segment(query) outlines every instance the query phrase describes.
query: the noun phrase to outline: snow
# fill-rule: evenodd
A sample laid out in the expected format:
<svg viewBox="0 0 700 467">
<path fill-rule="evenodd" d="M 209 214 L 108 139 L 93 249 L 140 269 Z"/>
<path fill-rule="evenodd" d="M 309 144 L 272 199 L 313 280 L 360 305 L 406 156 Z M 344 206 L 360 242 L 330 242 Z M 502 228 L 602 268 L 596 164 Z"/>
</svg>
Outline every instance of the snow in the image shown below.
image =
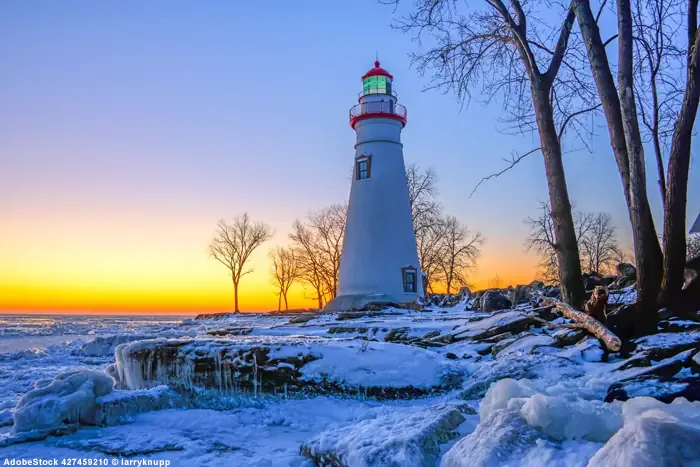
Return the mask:
<svg viewBox="0 0 700 467">
<path fill-rule="evenodd" d="M 609 385 L 645 372 L 649 367 L 617 369 L 626 362 L 611 356 L 612 363 L 601 363 L 602 349 L 594 337 L 564 348 L 553 347 L 555 331 L 546 327 L 521 329 L 523 317 L 518 311 L 487 313 L 464 311 L 458 307 L 421 313 L 398 310 L 349 315 L 321 314 L 303 322 L 292 323 L 289 316 L 242 314 L 215 321 L 119 317 L 52 317 L 0 319 L 0 441 L 4 457 L 20 459 L 99 456 L 114 460 L 122 456 L 153 460 L 166 459 L 173 465 L 309 466 L 313 463 L 299 451 L 305 445 L 307 455 L 339 454 L 348 465 L 408 465 L 558 467 L 600 466 L 695 465 L 699 458 L 697 436 L 700 431 L 700 404 L 676 399 L 672 405 L 636 395 L 650 392 L 625 382 L 631 400 L 604 404 Z M 255 346 L 269 351 L 267 371 L 292 372 L 299 381 L 325 388 L 342 388 L 336 393 L 257 393 L 208 391 L 195 387 L 184 393 L 178 385 L 195 374 L 195 365 L 247 365 L 235 356 Z M 666 351 L 674 346 L 695 346 L 700 339 L 699 333 L 681 332 L 652 336 L 638 341 L 641 349 L 661 349 L 660 358 L 689 360 L 693 350 L 678 357 Z M 511 325 L 515 339 L 494 356 L 488 343 L 464 339 L 446 345 L 443 336 L 477 337 Z M 166 369 L 133 359 L 134 351 L 147 355 L 165 345 L 174 345 L 173 362 L 180 373 L 164 374 Z M 439 334 L 426 348 L 383 340 L 397 328 L 410 338 Z M 408 401 L 376 396 L 359 388 L 417 388 Z M 100 384 L 111 376 L 124 383 L 109 392 Z M 227 335 L 229 329 L 251 329 L 249 336 Z M 647 381 L 656 388 L 682 383 Z M 11 426 L 13 417 L 21 417 L 19 428 Z M 329 333 L 330 328 L 346 328 L 342 334 Z"/>
<path fill-rule="evenodd" d="M 502 379 L 492 385 L 487 392 L 480 406 L 480 417 L 483 424 L 494 411 L 506 409 L 517 412 L 530 426 L 538 428 L 552 439 L 558 440 L 571 439 L 585 439 L 602 442 L 607 441 L 622 425 L 622 418 L 619 406 L 595 400 L 591 401 L 578 398 L 568 398 L 561 396 L 551 396 L 536 392 L 529 380 Z"/>
<path fill-rule="evenodd" d="M 320 357 L 301 367 L 302 379 L 313 381 L 332 380 L 346 387 L 388 387 L 399 388 L 410 387 L 424 389 L 429 389 L 443 385 L 450 374 L 456 372 L 454 365 L 440 354 L 420 348 L 396 344 L 373 342 L 364 347 L 357 341 L 349 346 L 347 342 L 338 341 L 315 345 L 313 354 Z"/>
<path fill-rule="evenodd" d="M 35 389 L 25 394 L 18 403 L 13 416 L 15 433 L 29 432 L 48 433 L 79 423 L 93 424 L 96 410 L 96 398 L 107 395 L 112 391 L 114 380 L 110 377 L 103 373 L 82 369 L 72 371 L 60 374 L 50 382 L 44 380 L 38 381 Z"/>
<path fill-rule="evenodd" d="M 448 441 L 454 436 L 456 428 L 466 420 L 462 412 L 465 408 L 452 404 L 443 404 L 419 410 L 382 410 L 376 412 L 376 417 L 365 419 L 357 423 L 325 431 L 305 443 L 301 450 L 309 457 L 320 463 L 327 463 L 331 460 L 341 460 L 343 465 L 352 466 L 400 466 L 411 467 L 434 466 L 439 452 L 439 445 Z"/>
<path fill-rule="evenodd" d="M 651 398 L 639 398 L 626 401 L 623 406 L 624 426 L 594 455 L 589 464 L 590 467 L 605 467 L 609 466 L 624 467 L 689 466 L 700 467 L 700 402 L 691 403 L 681 398 L 668 405 Z"/>
</svg>

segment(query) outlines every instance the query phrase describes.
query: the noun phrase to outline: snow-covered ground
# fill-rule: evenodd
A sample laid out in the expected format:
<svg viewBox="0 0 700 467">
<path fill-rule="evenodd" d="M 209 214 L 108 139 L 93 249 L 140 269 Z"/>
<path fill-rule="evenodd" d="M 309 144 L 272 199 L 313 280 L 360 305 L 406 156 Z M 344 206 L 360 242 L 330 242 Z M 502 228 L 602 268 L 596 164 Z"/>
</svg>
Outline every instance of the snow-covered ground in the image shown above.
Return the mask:
<svg viewBox="0 0 700 467">
<path fill-rule="evenodd" d="M 462 305 L 449 309 L 433 309 L 428 312 L 386 310 L 382 312 L 311 315 L 238 315 L 219 320 L 125 317 L 0 316 L 0 463 L 7 459 L 126 459 L 171 460 L 171 465 L 272 466 L 344 465 L 353 466 L 613 466 L 700 465 L 700 403 L 678 398 L 670 405 L 645 396 L 603 403 L 612 385 L 634 380 L 626 389 L 639 392 L 639 378 L 662 374 L 656 368 L 671 368 L 682 377 L 691 377 L 700 335 L 692 331 L 641 340 L 631 358 L 605 354 L 598 341 L 576 330 L 543 327 L 527 317 L 527 311 L 470 312 Z M 684 383 L 668 382 L 681 391 Z"/>
</svg>

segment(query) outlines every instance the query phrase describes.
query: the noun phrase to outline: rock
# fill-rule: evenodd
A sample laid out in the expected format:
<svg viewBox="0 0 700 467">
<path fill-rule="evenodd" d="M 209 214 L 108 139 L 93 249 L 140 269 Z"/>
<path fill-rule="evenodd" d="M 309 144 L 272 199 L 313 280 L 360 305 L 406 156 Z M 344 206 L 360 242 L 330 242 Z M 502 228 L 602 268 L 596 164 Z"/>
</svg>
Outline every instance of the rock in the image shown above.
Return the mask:
<svg viewBox="0 0 700 467">
<path fill-rule="evenodd" d="M 206 390 L 216 395 L 259 393 L 285 394 L 289 393 L 357 395 L 385 399 L 416 397 L 452 388 L 461 381 L 461 371 L 455 368 L 453 363 L 442 356 L 419 347 L 387 343 L 352 340 L 269 336 L 247 337 L 223 339 L 182 339 L 174 340 L 158 339 L 121 345 L 115 350 L 121 388 L 140 389 L 166 384 L 182 393 L 188 395 Z"/>
<path fill-rule="evenodd" d="M 298 316 L 295 316 L 289 319 L 289 323 L 292 324 L 301 324 L 306 323 L 318 317 L 319 315 L 315 313 L 311 313 L 302 315 Z"/>
<path fill-rule="evenodd" d="M 584 274 L 583 277 L 584 284 L 585 290 L 593 290 L 595 287 L 604 285 L 601 279 L 601 278 L 596 275 L 592 275 Z"/>
<path fill-rule="evenodd" d="M 473 322 L 468 323 L 455 329 L 449 334 L 454 342 L 467 339 L 477 340 L 481 340 L 506 333 L 517 334 L 528 329 L 535 321 L 529 317 L 517 311 L 507 311 L 505 312 L 495 313 L 488 318 Z"/>
<path fill-rule="evenodd" d="M 460 301 L 465 300 L 471 297 L 472 293 L 469 287 L 463 287 L 459 290 L 458 294 Z"/>
<path fill-rule="evenodd" d="M 481 297 L 481 301 L 480 310 L 485 312 L 489 312 L 508 309 L 512 306 L 511 302 L 500 291 L 494 290 L 489 290 Z"/>
<path fill-rule="evenodd" d="M 637 352 L 646 352 L 651 360 L 656 361 L 660 361 L 668 358 L 690 349 L 700 349 L 700 332 L 692 332 L 666 333 L 655 334 L 633 340 L 631 344 L 633 345 Z"/>
<path fill-rule="evenodd" d="M 531 288 L 526 285 L 518 285 L 509 292 L 508 298 L 511 303 L 511 306 L 514 306 L 529 301 L 529 296 L 531 292 Z"/>
<path fill-rule="evenodd" d="M 194 320 L 221 320 L 230 317 L 239 315 L 241 313 L 229 312 L 223 312 L 221 313 L 202 313 L 195 316 Z"/>
<path fill-rule="evenodd" d="M 148 390 L 140 390 L 130 391 L 116 390 L 107 395 L 96 398 L 96 410 L 94 422 L 99 425 L 114 425 L 129 422 L 137 415 L 148 411 L 187 407 L 191 404 L 177 393 L 166 386 L 158 386 Z"/>
<path fill-rule="evenodd" d="M 464 415 L 475 412 L 464 404 L 443 404 L 418 411 L 393 410 L 379 413 L 376 417 L 363 420 L 358 423 L 328 430 L 303 443 L 300 448 L 301 454 L 313 461 L 315 465 L 336 467 L 355 466 L 397 467 L 430 467 L 434 466 L 440 453 L 440 445 L 455 439 L 458 435 L 456 431 L 459 425 L 466 420 Z"/>
<path fill-rule="evenodd" d="M 216 336 L 242 336 L 251 334 L 253 328 L 235 327 L 230 327 L 224 328 L 210 330 L 206 332 L 207 335 Z"/>
<path fill-rule="evenodd" d="M 644 366 L 633 372 L 633 376 L 624 379 L 611 385 L 608 389 L 605 401 L 610 402 L 614 400 L 626 400 L 633 397 L 644 396 L 657 397 L 669 393 L 669 387 L 662 390 L 657 384 L 658 380 L 665 381 L 672 383 L 671 378 L 675 375 L 685 366 L 689 366 L 691 357 L 695 350 L 688 350 L 664 360 L 657 364 L 649 367 Z M 679 393 L 686 388 L 681 387 L 676 384 L 670 391 L 672 393 Z M 640 363 L 644 363 L 643 359 Z"/>
<path fill-rule="evenodd" d="M 337 334 L 353 333 L 366 334 L 370 328 L 366 327 L 347 327 L 338 326 L 334 327 L 329 327 L 328 334 L 334 335 Z"/>
<path fill-rule="evenodd" d="M 629 278 L 636 279 L 636 268 L 634 265 L 627 263 L 619 263 L 616 267 L 616 269 L 618 276 L 625 276 Z"/>
<path fill-rule="evenodd" d="M 535 280 L 529 284 L 529 287 L 534 290 L 539 290 L 543 289 L 545 285 L 544 282 L 537 280 Z"/>
<path fill-rule="evenodd" d="M 42 380 L 37 382 L 34 389 L 26 393 L 18 402 L 13 415 L 14 423 L 14 433 L 30 433 L 32 438 L 39 439 L 52 434 L 59 434 L 67 429 L 73 428 L 79 424 L 95 425 L 100 423 L 97 406 L 96 398 L 107 395 L 113 390 L 114 380 L 105 373 L 82 369 L 62 373 L 58 375 L 51 381 Z"/>
<path fill-rule="evenodd" d="M 451 352 L 447 352 L 445 355 L 445 357 L 449 359 L 456 360 L 458 359 L 458 356 L 455 354 Z"/>
<path fill-rule="evenodd" d="M 617 276 L 611 275 L 607 275 L 600 278 L 600 285 L 609 286 L 613 283 L 614 283 L 617 278 Z"/>
<path fill-rule="evenodd" d="M 560 290 L 558 287 L 550 286 L 546 286 L 543 291 L 543 295 L 547 297 L 559 299 L 561 295 Z"/>
<path fill-rule="evenodd" d="M 624 425 L 589 461 L 588 467 L 649 467 L 696 466 L 700 457 L 700 432 L 698 416 L 700 412 L 696 403 L 682 402 L 666 405 L 660 403 L 654 404 L 648 399 L 641 398 L 628 401 L 623 405 Z M 638 409 L 641 413 L 631 413 L 635 405 L 648 405 L 648 410 Z"/>
<path fill-rule="evenodd" d="M 462 387 L 463 388 L 458 397 L 464 400 L 473 400 L 482 398 L 492 383 L 504 378 L 523 379 L 542 379 L 546 385 L 549 380 L 553 384 L 557 384 L 569 378 L 577 378 L 585 373 L 583 366 L 571 360 L 557 356 L 544 354 L 532 355 L 518 354 L 510 354 L 500 355 L 495 360 L 482 362 L 466 377 Z"/>
<path fill-rule="evenodd" d="M 385 335 L 384 340 L 386 342 L 405 342 L 413 338 L 409 334 L 411 328 L 405 327 L 397 328 L 393 329 Z"/>
<path fill-rule="evenodd" d="M 552 336 L 555 339 L 551 345 L 558 348 L 562 348 L 570 346 L 575 344 L 579 342 L 587 336 L 589 335 L 585 330 L 581 329 L 563 329 L 554 333 Z"/>
<path fill-rule="evenodd" d="M 493 412 L 477 426 L 476 430 L 458 441 L 442 458 L 441 467 L 489 467 L 511 465 L 517 465 L 520 456 L 538 440 L 542 435 L 536 428 L 529 426 L 515 410 L 501 409 Z"/>
<path fill-rule="evenodd" d="M 520 352 L 528 354 L 533 352 L 536 348 L 550 345 L 555 341 L 552 337 L 545 335 L 535 335 L 528 333 L 524 333 L 524 334 L 498 351 L 496 351 L 496 345 L 492 353 L 493 355 Z"/>
<path fill-rule="evenodd" d="M 607 314 L 607 326 L 610 331 L 620 338 L 623 343 L 629 340 L 634 334 L 635 324 L 638 319 L 637 310 L 635 303 L 630 305 L 624 305 Z"/>
<path fill-rule="evenodd" d="M 670 403 L 678 398 L 682 397 L 690 401 L 700 401 L 700 378 L 696 377 L 676 378 L 666 379 L 653 376 L 645 376 L 619 383 L 613 384 L 609 389 L 605 399 L 606 402 L 611 402 L 616 400 L 625 401 L 637 397 L 652 397 L 664 403 Z"/>
</svg>

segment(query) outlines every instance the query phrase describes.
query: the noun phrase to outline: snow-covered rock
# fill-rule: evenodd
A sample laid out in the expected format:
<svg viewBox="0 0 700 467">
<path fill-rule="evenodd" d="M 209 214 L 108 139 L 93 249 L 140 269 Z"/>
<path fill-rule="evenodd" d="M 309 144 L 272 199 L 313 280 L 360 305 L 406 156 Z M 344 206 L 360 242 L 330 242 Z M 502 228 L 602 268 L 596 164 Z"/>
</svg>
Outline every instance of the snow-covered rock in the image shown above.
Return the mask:
<svg viewBox="0 0 700 467">
<path fill-rule="evenodd" d="M 423 395 L 434 391 L 453 387 L 460 382 L 461 374 L 452 362 L 439 354 L 422 348 L 390 343 L 353 340 L 266 336 L 241 336 L 228 339 L 185 339 L 173 340 L 159 339 L 120 345 L 115 350 L 120 387 L 138 389 L 164 384 L 187 390 L 201 388 L 227 392 L 258 393 L 328 392 L 347 393 L 382 398 L 399 398 Z"/>
<path fill-rule="evenodd" d="M 528 449 L 542 436 L 538 430 L 528 425 L 515 410 L 500 409 L 489 413 L 477 427 L 475 431 L 458 441 L 442 458 L 440 467 L 499 467 L 507 465 L 518 465 L 517 460 Z"/>
<path fill-rule="evenodd" d="M 568 398 L 561 396 L 553 396 L 537 393 L 529 380 L 516 381 L 511 379 L 504 379 L 492 384 L 480 405 L 480 417 L 483 424 L 494 411 L 505 409 L 517 412 L 530 426 L 538 428 L 549 437 L 556 440 L 574 439 L 585 439 L 601 442 L 607 441 L 622 425 L 620 407 L 595 400 L 591 401 L 578 398 Z"/>
<path fill-rule="evenodd" d="M 15 433 L 36 433 L 39 437 L 81 423 L 86 424 L 96 424 L 97 408 L 96 398 L 107 395 L 113 390 L 114 380 L 104 373 L 88 370 L 80 369 L 60 374 L 50 382 L 44 380 L 37 383 L 35 388 L 24 395 L 18 403 L 13 416 Z"/>
<path fill-rule="evenodd" d="M 416 411 L 392 410 L 357 423 L 325 431 L 303 444 L 301 448 L 302 454 L 312 460 L 318 465 L 357 467 L 365 466 L 386 467 L 429 467 L 434 466 L 440 451 L 440 445 L 454 439 L 458 426 L 465 421 L 464 412 L 474 412 L 465 404 L 443 404 Z"/>
<path fill-rule="evenodd" d="M 700 402 L 690 403 L 683 399 L 677 399 L 671 404 L 664 404 L 652 398 L 640 397 L 625 402 L 623 406 L 624 426 L 590 459 L 589 467 L 643 467 L 700 466 Z"/>
</svg>

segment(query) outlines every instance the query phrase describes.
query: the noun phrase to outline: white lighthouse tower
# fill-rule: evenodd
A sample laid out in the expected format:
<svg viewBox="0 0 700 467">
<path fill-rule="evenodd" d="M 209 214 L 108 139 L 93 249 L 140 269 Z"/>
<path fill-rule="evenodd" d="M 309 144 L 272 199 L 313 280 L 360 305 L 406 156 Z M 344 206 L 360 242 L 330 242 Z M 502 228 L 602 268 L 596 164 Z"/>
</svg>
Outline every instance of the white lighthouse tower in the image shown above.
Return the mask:
<svg viewBox="0 0 700 467">
<path fill-rule="evenodd" d="M 370 302 L 387 302 L 410 304 L 423 294 L 422 276 L 420 272 L 402 149 L 401 132 L 407 122 L 406 108 L 398 103 L 397 95 L 392 89 L 393 76 L 377 62 L 362 78 L 363 88 L 359 96 L 359 103 L 350 109 L 350 124 L 356 133 L 354 166 L 340 267 L 337 297 L 328 303 L 325 310 L 346 310 L 360 307 Z"/>
</svg>

